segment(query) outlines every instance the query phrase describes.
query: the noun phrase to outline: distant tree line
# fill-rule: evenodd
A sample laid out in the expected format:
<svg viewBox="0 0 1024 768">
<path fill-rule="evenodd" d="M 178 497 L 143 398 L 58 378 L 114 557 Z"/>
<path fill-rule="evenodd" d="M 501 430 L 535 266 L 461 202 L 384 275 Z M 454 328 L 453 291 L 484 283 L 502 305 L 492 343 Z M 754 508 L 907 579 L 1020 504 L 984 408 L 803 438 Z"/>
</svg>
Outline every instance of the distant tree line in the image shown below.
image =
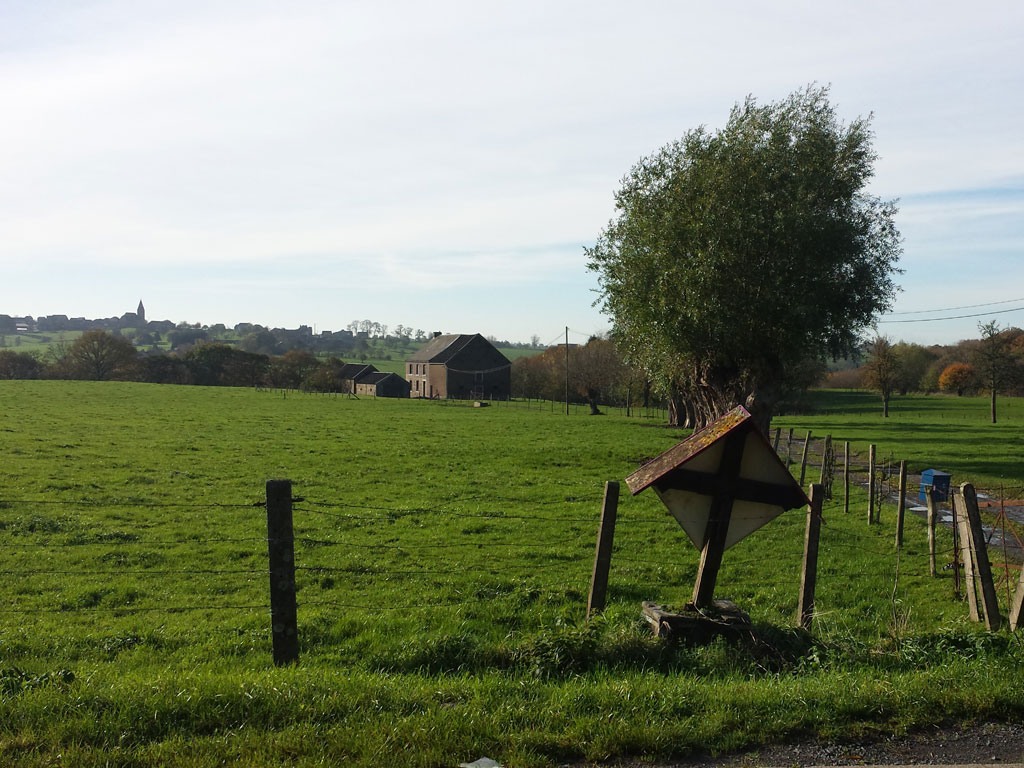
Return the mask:
<svg viewBox="0 0 1024 768">
<path fill-rule="evenodd" d="M 600 404 L 624 407 L 654 407 L 671 409 L 673 402 L 669 392 L 659 386 L 659 379 L 648 375 L 641 367 L 628 365 L 621 353 L 619 344 L 613 339 L 594 336 L 584 345 L 560 345 L 548 348 L 542 354 L 516 359 L 512 366 L 512 395 L 518 397 L 564 401 L 567 395 L 570 402 L 587 403 L 593 414 L 598 413 Z M 792 388 L 783 392 L 782 402 L 786 408 L 800 401 L 808 388 L 819 382 L 826 372 L 823 365 L 808 364 L 799 376 L 794 375 Z M 692 426 L 695 420 L 691 402 L 682 401 L 678 422 L 681 426 Z"/>
<path fill-rule="evenodd" d="M 979 327 L 979 338 L 962 340 L 954 344 L 925 346 L 902 341 L 893 343 L 883 337 L 865 344 L 859 363 L 827 374 L 822 386 L 833 388 L 869 388 L 879 390 L 883 383 L 895 394 L 944 392 L 956 395 L 973 395 L 989 391 L 994 377 L 997 389 L 1001 394 L 1024 396 L 1024 330 L 1014 327 L 1004 328 L 988 323 Z M 879 381 L 877 369 L 880 362 L 886 370 L 883 381 Z"/>
<path fill-rule="evenodd" d="M 1024 330 L 1014 327 L 1001 328 L 996 321 L 978 324 L 979 338 L 963 340 L 953 345 L 936 345 L 928 347 L 901 341 L 895 344 L 881 335 L 866 345 L 863 365 L 832 372 L 825 381 L 825 386 L 839 388 L 872 388 L 881 395 L 883 416 L 888 416 L 890 398 L 894 394 L 943 392 L 960 396 L 984 393 L 989 395 L 991 403 L 991 422 L 996 423 L 996 395 L 1024 396 Z"/>
<path fill-rule="evenodd" d="M 651 403 L 650 386 L 645 383 L 636 371 L 624 363 L 613 341 L 595 337 L 582 346 L 576 345 L 550 347 L 541 354 L 514 360 L 512 367 L 512 395 L 518 397 L 563 401 L 566 396 L 567 381 L 570 402 L 588 402 L 592 413 L 599 413 L 599 404 Z"/>
<path fill-rule="evenodd" d="M 984 394 L 992 396 L 992 418 L 995 422 L 995 394 L 1024 396 L 1024 330 L 1015 327 L 1003 328 L 992 322 L 979 325 L 979 338 L 959 341 L 955 344 L 926 346 L 879 337 L 862 343 L 855 356 L 832 364 L 839 369 L 830 372 L 825 364 L 810 359 L 798 370 L 792 370 L 789 386 L 781 395 L 780 411 L 804 409 L 804 396 L 810 387 L 873 389 L 881 394 L 883 415 L 887 416 L 891 396 L 912 393 L 946 393 L 958 396 Z M 512 365 L 512 396 L 564 401 L 567 391 L 570 402 L 589 403 L 593 412 L 598 412 L 598 405 L 680 407 L 677 423 L 691 427 L 695 422 L 688 400 L 676 400 L 661 386 L 658 378 L 647 376 L 641 368 L 628 365 L 613 339 L 593 337 L 584 345 L 555 346 L 536 356 L 519 358 Z"/>
<path fill-rule="evenodd" d="M 428 341 L 433 335 L 421 329 L 399 324 L 392 327 L 373 320 L 354 320 L 341 330 L 315 333 L 312 327 L 301 324 L 296 330 L 250 323 L 239 323 L 230 328 L 221 323 L 206 325 L 184 321 L 176 323 L 168 320 L 143 320 L 133 311 L 120 316 L 100 319 L 72 318 L 62 315 L 14 317 L 0 313 L 0 349 L 7 346 L 6 334 L 14 335 L 14 345 L 19 345 L 18 325 L 28 326 L 37 339 L 46 343 L 60 340 L 45 335 L 72 331 L 105 330 L 116 336 L 123 336 L 134 342 L 135 346 L 155 349 L 159 346 L 168 346 L 173 350 L 201 342 L 221 342 L 239 346 L 242 350 L 269 355 L 280 355 L 292 349 L 307 349 L 319 354 L 333 354 L 366 357 L 382 345 L 395 347 L 408 351 Z M 532 349 L 540 348 L 539 336 L 534 335 L 529 342 L 513 342 L 488 335 L 488 340 L 499 347 Z"/>
<path fill-rule="evenodd" d="M 342 391 L 340 373 L 345 361 L 334 356 L 322 361 L 309 349 L 291 349 L 278 356 L 249 351 L 231 345 L 197 340 L 170 353 L 139 351 L 127 338 L 100 330 L 90 330 L 72 342 L 59 342 L 52 345 L 46 354 L 0 349 L 0 379 L 43 379 L 114 380 L 210 386 L 263 386 L 297 388 L 313 391 Z"/>
</svg>

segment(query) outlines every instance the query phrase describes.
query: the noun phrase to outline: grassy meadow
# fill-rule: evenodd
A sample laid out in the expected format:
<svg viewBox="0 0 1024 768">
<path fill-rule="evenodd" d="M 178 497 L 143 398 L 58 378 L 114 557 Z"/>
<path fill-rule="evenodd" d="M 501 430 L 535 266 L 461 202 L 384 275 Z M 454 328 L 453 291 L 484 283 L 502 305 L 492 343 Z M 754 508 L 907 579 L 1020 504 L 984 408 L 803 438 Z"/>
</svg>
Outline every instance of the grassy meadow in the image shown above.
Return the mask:
<svg viewBox="0 0 1024 768">
<path fill-rule="evenodd" d="M 588 623 L 584 616 L 603 483 L 618 480 L 686 435 L 652 420 L 505 405 L 481 409 L 436 402 L 338 398 L 232 389 L 119 383 L 2 381 L 0 385 L 0 565 L 7 588 L 0 604 L 0 764 L 24 766 L 394 765 L 450 766 L 486 755 L 512 767 L 637 756 L 658 760 L 818 736 L 838 739 L 973 719 L 1019 719 L 1024 713 L 1024 649 L 1008 632 L 988 634 L 967 620 L 966 604 L 953 600 L 950 573 L 929 578 L 923 522 L 910 516 L 899 560 L 892 549 L 891 508 L 869 529 L 860 490 L 846 516 L 839 495 L 824 510 L 816 619 L 812 635 L 793 629 L 803 542 L 804 511 L 792 510 L 727 552 L 716 590 L 752 614 L 757 639 L 740 645 L 670 646 L 653 639 L 640 617 L 640 600 L 684 604 L 692 588 L 698 554 L 650 491 L 631 499 L 623 485 L 606 612 Z M 888 423 L 875 414 L 869 394 L 821 392 L 816 413 L 779 418 L 778 425 L 860 441 L 962 476 L 1023 480 L 1013 463 L 1024 407 L 1015 401 L 1002 424 L 991 427 L 968 399 L 900 398 Z M 275 669 L 270 654 L 264 481 L 284 477 L 294 482 L 300 646 L 299 665 Z M 940 550 L 949 552 L 949 535 L 940 530 Z"/>
<path fill-rule="evenodd" d="M 811 412 L 801 415 L 783 415 L 773 420 L 772 427 L 794 428 L 801 440 L 809 429 L 818 438 L 830 433 L 834 440 L 851 441 L 851 450 L 860 453 L 866 462 L 868 444 L 876 443 L 879 462 L 892 456 L 895 460 L 906 459 L 911 473 L 930 468 L 950 472 L 954 483 L 970 482 L 997 493 L 1001 484 L 1009 497 L 1016 498 L 1024 482 L 1024 399 L 999 397 L 997 401 L 997 424 L 990 424 L 990 401 L 988 397 L 957 397 L 946 395 L 913 395 L 892 397 L 888 419 L 881 416 L 881 401 L 878 394 L 862 390 L 817 390 L 810 393 Z"/>
</svg>

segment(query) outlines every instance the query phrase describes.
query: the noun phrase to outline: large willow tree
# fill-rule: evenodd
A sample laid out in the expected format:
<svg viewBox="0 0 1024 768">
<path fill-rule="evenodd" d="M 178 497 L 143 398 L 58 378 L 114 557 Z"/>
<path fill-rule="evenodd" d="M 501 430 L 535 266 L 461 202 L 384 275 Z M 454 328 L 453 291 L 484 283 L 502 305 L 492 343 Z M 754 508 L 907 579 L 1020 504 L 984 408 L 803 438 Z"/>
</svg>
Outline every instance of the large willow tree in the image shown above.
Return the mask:
<svg viewBox="0 0 1024 768">
<path fill-rule="evenodd" d="M 783 390 L 808 370 L 808 362 L 848 354 L 874 317 L 891 306 L 900 239 L 893 222 L 895 204 L 864 193 L 875 159 L 869 118 L 840 123 L 825 88 L 808 87 L 775 104 L 759 105 L 752 97 L 734 107 L 725 128 L 712 133 L 700 126 L 641 161 L 628 173 L 615 197 L 617 214 L 588 252 L 589 268 L 599 273 L 602 309 L 614 319 L 614 333 L 630 363 L 644 367 L 672 396 L 680 422 L 685 416 L 698 428 L 740 403 L 747 407 L 765 431 Z"/>
</svg>

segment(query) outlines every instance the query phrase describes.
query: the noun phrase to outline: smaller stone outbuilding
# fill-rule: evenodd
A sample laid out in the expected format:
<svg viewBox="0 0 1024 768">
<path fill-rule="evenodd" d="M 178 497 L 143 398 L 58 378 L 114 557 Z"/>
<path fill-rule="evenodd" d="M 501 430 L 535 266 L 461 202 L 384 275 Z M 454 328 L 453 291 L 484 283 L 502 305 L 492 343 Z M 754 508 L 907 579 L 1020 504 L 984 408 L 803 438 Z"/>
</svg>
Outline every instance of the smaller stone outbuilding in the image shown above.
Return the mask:
<svg viewBox="0 0 1024 768">
<path fill-rule="evenodd" d="M 399 398 L 408 398 L 410 394 L 410 383 L 396 373 L 373 372 L 360 377 L 355 383 L 355 395 L 360 396 L 388 397 Z"/>
<path fill-rule="evenodd" d="M 377 373 L 377 370 L 375 366 L 363 363 L 350 363 L 342 366 L 338 372 L 337 377 L 340 381 L 342 394 L 359 394 L 357 391 L 357 383 L 370 374 Z"/>
</svg>

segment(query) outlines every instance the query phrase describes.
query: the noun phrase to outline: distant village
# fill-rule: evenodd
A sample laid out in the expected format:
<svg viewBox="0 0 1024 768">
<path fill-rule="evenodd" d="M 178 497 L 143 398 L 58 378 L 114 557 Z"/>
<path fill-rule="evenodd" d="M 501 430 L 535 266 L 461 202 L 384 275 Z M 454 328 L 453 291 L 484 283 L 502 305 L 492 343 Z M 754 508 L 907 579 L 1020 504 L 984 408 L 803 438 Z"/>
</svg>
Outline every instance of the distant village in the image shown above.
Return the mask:
<svg viewBox="0 0 1024 768">
<path fill-rule="evenodd" d="M 623 360 L 614 342 L 606 337 L 589 337 L 585 344 L 542 345 L 535 335 L 528 344 L 502 341 L 475 333 L 447 334 L 368 320 L 353 321 L 343 330 L 317 332 L 307 324 L 291 330 L 241 322 L 232 327 L 149 319 L 142 301 L 134 311 L 102 319 L 49 315 L 36 318 L 0 314 L 0 379 L 115 379 L 157 383 L 291 388 L 363 396 L 440 399 L 502 399 L 509 397 L 587 402 L 596 414 L 598 403 L 671 402 L 667 392 L 656 389 L 648 374 Z M 960 396 L 986 390 L 982 339 L 964 339 L 953 344 L 925 346 L 900 341 L 890 346 L 895 365 L 891 387 L 894 392 L 946 392 Z M 797 405 L 808 387 L 817 386 L 844 388 L 872 387 L 869 348 L 858 356 L 830 362 L 809 361 L 788 397 Z M 1000 385 L 1006 394 L 1024 395 L 1024 329 L 1013 327 L 994 329 L 1011 362 Z M 498 348 L 528 350 L 511 361 Z M 98 347 L 81 341 L 93 331 Z"/>
<path fill-rule="evenodd" d="M 264 349 L 248 349 L 269 354 L 279 354 L 294 346 L 327 352 L 350 352 L 362 346 L 360 340 L 389 338 L 406 344 L 425 343 L 437 333 L 402 325 L 389 326 L 372 320 L 351 321 L 344 329 L 315 331 L 313 327 L 304 324 L 292 329 L 243 322 L 230 327 L 220 323 L 209 325 L 148 319 L 144 303 L 140 301 L 136 310 L 112 317 L 93 319 L 57 314 L 37 317 L 0 314 L 0 334 L 57 333 L 67 331 L 105 330 L 132 338 L 136 346 L 143 347 L 152 342 L 164 339 L 171 342 L 171 349 L 201 339 L 249 347 L 262 345 Z M 539 348 L 539 338 L 535 336 L 529 343 L 487 338 L 498 348 Z"/>
<path fill-rule="evenodd" d="M 20 373 L 26 378 L 128 378 L 159 383 L 183 383 L 297 387 L 379 397 L 506 399 L 511 395 L 511 362 L 497 349 L 497 345 L 530 347 L 471 334 L 445 334 L 397 325 L 394 329 L 371 320 L 353 321 L 345 330 L 316 332 L 304 324 L 295 329 L 273 328 L 242 322 L 229 329 L 221 323 L 209 326 L 148 319 L 141 300 L 136 310 L 117 317 L 91 319 L 61 315 L 15 317 L 0 314 L 0 339 L 7 334 L 55 334 L 37 340 L 58 342 L 59 349 L 44 356 L 24 354 L 5 362 L 8 377 Z M 368 357 L 373 342 L 390 341 L 393 349 L 405 350 L 405 376 L 383 371 L 365 362 L 346 363 L 338 357 L 316 358 L 325 355 Z M 78 348 L 59 339 L 60 333 L 100 331 L 120 341 L 122 353 L 119 363 L 113 349 L 102 352 Z M 95 358 L 110 357 L 109 365 Z"/>
</svg>

